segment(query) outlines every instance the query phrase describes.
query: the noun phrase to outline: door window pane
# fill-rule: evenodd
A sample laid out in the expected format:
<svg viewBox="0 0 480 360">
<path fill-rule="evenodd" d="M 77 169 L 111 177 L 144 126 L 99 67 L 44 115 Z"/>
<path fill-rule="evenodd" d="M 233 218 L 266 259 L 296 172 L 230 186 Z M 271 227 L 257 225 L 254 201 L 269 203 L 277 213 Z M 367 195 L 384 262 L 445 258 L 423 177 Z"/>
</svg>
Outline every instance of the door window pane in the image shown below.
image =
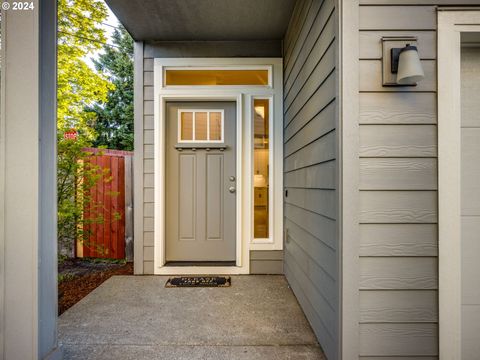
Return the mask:
<svg viewBox="0 0 480 360">
<path fill-rule="evenodd" d="M 181 134 L 180 139 L 183 140 L 193 140 L 193 113 L 191 112 L 181 112 Z"/>
<path fill-rule="evenodd" d="M 222 136 L 222 117 L 220 112 L 212 112 L 210 113 L 209 124 L 209 130 L 210 138 L 208 139 L 216 141 L 221 140 Z"/>
<path fill-rule="evenodd" d="M 196 112 L 195 115 L 195 140 L 198 141 L 204 141 L 208 140 L 207 133 L 207 113 L 205 112 Z"/>
<path fill-rule="evenodd" d="M 253 118 L 254 136 L 254 177 L 253 181 L 254 185 L 254 238 L 269 238 L 269 148 L 269 99 L 254 99 L 254 114 Z"/>
<path fill-rule="evenodd" d="M 178 128 L 178 142 L 188 142 L 193 143 L 197 142 L 202 143 L 206 143 L 210 142 L 221 143 L 224 141 L 223 137 L 224 115 L 223 110 L 179 110 L 180 114 L 180 122 Z"/>
</svg>

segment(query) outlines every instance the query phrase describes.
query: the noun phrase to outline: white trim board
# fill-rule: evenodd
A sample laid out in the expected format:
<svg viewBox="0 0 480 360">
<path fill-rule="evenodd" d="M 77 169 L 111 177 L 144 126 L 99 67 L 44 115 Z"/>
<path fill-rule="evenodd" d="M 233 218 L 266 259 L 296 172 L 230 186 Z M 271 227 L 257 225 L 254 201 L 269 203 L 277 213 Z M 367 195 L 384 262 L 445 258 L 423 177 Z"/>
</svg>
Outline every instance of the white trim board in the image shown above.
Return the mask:
<svg viewBox="0 0 480 360">
<path fill-rule="evenodd" d="M 461 49 L 461 32 L 480 32 L 480 9 L 476 11 L 449 11 L 442 9 L 438 13 L 438 127 L 439 215 L 439 342 L 440 360 L 452 360 L 461 359 L 461 220 L 460 216 L 461 204 L 460 200 L 461 184 L 460 162 L 461 158 L 461 73 L 460 69 Z"/>
<path fill-rule="evenodd" d="M 359 324 L 360 320 L 359 277 L 360 268 L 359 259 L 359 240 L 360 236 L 359 219 L 360 210 L 359 187 L 359 114 L 359 79 L 358 75 L 359 65 L 359 0 L 338 1 L 338 14 L 336 36 L 339 40 L 337 63 L 338 70 L 337 85 L 338 98 L 337 119 L 337 137 L 339 158 L 338 171 L 338 206 L 339 256 L 338 266 L 339 278 L 338 294 L 340 303 L 339 319 L 339 335 L 340 339 L 338 346 L 338 359 L 358 359 L 360 354 Z"/>
<path fill-rule="evenodd" d="M 256 244 L 252 242 L 253 234 L 253 140 L 252 135 L 253 98 L 271 98 L 273 103 L 271 114 L 273 129 L 271 152 L 275 154 L 272 168 L 274 183 L 272 204 L 282 204 L 283 174 L 283 84 L 282 80 L 283 64 L 281 58 L 155 58 L 154 63 L 154 164 L 155 202 L 154 229 L 155 233 L 154 244 L 154 274 L 249 274 L 250 250 L 281 250 L 283 246 L 283 206 L 272 206 L 274 223 L 272 241 L 268 243 Z M 224 267 L 175 267 L 165 266 L 165 137 L 166 101 L 235 101 L 237 105 L 237 177 L 236 266 Z M 185 86 L 179 87 L 163 86 L 164 67 L 180 67 L 207 66 L 220 69 L 233 67 L 237 68 L 257 66 L 271 66 L 272 86 L 231 86 Z"/>
</svg>

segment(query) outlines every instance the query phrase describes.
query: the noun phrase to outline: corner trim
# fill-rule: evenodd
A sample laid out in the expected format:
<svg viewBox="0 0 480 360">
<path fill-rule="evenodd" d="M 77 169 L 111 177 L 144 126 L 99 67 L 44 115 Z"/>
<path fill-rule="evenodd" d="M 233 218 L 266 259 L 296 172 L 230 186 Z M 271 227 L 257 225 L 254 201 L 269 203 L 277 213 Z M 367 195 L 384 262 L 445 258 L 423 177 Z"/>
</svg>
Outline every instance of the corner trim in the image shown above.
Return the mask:
<svg viewBox="0 0 480 360">
<path fill-rule="evenodd" d="M 359 355 L 359 249 L 358 245 L 359 233 L 359 81 L 358 73 L 359 67 L 359 0 L 338 0 L 336 9 L 337 15 L 337 29 L 339 42 L 337 62 L 338 68 L 338 128 L 339 145 L 338 168 L 339 223 L 339 272 L 340 276 L 339 293 L 340 305 L 339 320 L 340 324 L 339 359 L 357 359 Z"/>
</svg>

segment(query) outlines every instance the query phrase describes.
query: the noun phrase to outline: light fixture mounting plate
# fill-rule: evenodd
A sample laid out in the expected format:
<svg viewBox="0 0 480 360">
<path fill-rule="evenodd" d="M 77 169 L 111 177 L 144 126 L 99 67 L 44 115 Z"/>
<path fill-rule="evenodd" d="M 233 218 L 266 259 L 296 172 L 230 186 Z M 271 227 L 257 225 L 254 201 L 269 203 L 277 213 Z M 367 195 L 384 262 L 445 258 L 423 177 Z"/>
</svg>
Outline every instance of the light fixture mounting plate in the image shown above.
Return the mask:
<svg viewBox="0 0 480 360">
<path fill-rule="evenodd" d="M 388 37 L 382 37 L 382 81 L 383 81 L 382 85 L 386 87 L 397 86 L 407 86 L 397 84 L 396 73 L 398 69 L 398 59 L 400 51 L 407 45 L 417 46 L 417 37 L 413 36 L 406 36 L 398 37 L 390 36 Z"/>
</svg>

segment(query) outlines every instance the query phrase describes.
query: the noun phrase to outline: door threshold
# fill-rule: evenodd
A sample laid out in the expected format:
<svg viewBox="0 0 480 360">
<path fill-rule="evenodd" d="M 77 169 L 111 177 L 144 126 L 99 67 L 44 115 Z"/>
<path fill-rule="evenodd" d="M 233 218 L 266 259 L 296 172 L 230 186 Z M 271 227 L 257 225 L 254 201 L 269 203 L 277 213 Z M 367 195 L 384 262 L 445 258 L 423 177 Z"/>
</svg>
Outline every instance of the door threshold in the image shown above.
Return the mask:
<svg viewBox="0 0 480 360">
<path fill-rule="evenodd" d="M 155 268 L 154 275 L 233 275 L 248 274 L 250 268 L 238 265 L 234 262 L 227 262 L 227 266 L 224 261 L 220 265 L 217 261 L 214 266 L 210 263 L 206 264 L 205 262 L 191 262 L 179 264 L 178 262 L 169 262 L 166 264 Z"/>
<path fill-rule="evenodd" d="M 237 262 L 233 261 L 167 261 L 164 266 L 171 267 L 183 267 L 192 266 L 198 267 L 196 266 L 203 267 L 211 266 L 214 267 L 222 267 L 235 266 Z"/>
</svg>

